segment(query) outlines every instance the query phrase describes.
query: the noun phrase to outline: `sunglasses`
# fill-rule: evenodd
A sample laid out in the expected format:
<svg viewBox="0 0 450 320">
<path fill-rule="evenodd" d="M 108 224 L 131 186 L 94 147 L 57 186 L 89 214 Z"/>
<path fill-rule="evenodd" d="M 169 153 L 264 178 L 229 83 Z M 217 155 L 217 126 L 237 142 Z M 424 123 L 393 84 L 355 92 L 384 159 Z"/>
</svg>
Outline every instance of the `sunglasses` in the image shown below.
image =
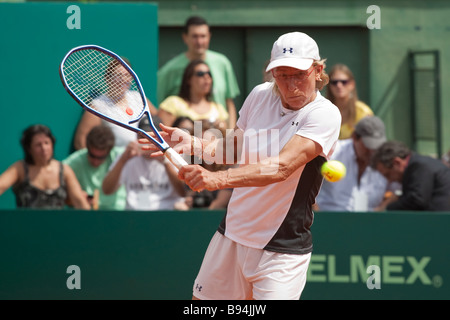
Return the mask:
<svg viewBox="0 0 450 320">
<path fill-rule="evenodd" d="M 349 80 L 331 80 L 330 83 L 331 85 L 336 86 L 339 82 L 342 83 L 343 86 L 345 86 L 351 81 Z"/>
<path fill-rule="evenodd" d="M 94 154 L 89 150 L 88 151 L 88 156 L 94 159 L 101 160 L 103 160 L 107 158 L 109 154 L 109 151 L 107 154 L 100 156 L 98 156 Z"/>
<path fill-rule="evenodd" d="M 197 71 L 196 73 L 195 71 L 195 76 L 200 77 L 204 77 L 202 76 L 208 75 L 209 77 L 213 77 L 212 76 L 210 71 Z"/>
</svg>

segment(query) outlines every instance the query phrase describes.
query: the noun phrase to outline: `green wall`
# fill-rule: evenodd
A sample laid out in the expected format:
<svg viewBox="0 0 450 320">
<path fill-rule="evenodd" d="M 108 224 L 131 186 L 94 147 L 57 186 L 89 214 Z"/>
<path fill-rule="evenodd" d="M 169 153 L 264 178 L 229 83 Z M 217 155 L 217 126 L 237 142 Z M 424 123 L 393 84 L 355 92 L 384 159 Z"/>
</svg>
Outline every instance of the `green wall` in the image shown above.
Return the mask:
<svg viewBox="0 0 450 320">
<path fill-rule="evenodd" d="M 223 216 L 224 211 L 210 211 L 112 212 L 108 211 L 88 212 L 69 210 L 61 211 L 1 210 L 0 218 L 0 299 L 122 299 L 187 300 L 191 299 L 193 282 L 210 239 Z M 450 213 L 415 212 L 365 213 L 346 213 L 318 212 L 313 225 L 314 250 L 302 299 L 309 300 L 322 300 L 427 299 L 450 300 L 450 244 L 448 232 Z M 371 264 L 380 267 L 380 289 L 369 289 L 366 282 L 370 274 L 366 270 Z M 67 272 L 67 268 L 73 265 L 79 266 L 79 289 L 68 289 L 67 280 L 73 275 L 73 271 Z"/>
<path fill-rule="evenodd" d="M 0 3 L 0 39 L 1 43 L 0 58 L 2 65 L 0 84 L 1 108 L 4 120 L 0 128 L 0 149 L 2 150 L 0 160 L 0 172 L 5 171 L 10 164 L 24 157 L 19 142 L 21 133 L 29 125 L 39 123 L 49 126 L 56 138 L 55 158 L 61 160 L 67 156 L 72 149 L 72 140 L 83 109 L 69 96 L 62 86 L 58 71 L 60 63 L 66 53 L 73 47 L 85 44 L 96 44 L 102 46 L 130 59 L 134 69 L 139 76 L 148 98 L 156 103 L 156 80 L 158 45 L 157 6 L 151 3 L 129 4 L 38 3 Z M 81 29 L 69 29 L 66 24 L 73 12 L 67 13 L 67 8 L 72 4 L 76 4 L 80 9 Z M 0 197 L 0 208 L 14 208 L 16 203 L 10 190 Z"/>
</svg>

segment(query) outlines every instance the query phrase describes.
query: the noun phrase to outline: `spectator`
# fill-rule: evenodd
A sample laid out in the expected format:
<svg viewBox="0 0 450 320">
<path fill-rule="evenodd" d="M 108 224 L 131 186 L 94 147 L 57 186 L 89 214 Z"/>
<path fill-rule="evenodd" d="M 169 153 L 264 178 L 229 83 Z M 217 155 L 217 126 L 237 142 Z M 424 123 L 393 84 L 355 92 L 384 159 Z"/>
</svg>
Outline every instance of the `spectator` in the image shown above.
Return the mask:
<svg viewBox="0 0 450 320">
<path fill-rule="evenodd" d="M 158 104 L 168 97 L 176 95 L 179 93 L 182 80 L 182 76 L 185 69 L 189 62 L 198 59 L 205 61 L 211 69 L 212 78 L 214 79 L 213 93 L 212 100 L 225 108 L 229 116 L 228 121 L 228 127 L 234 128 L 237 119 L 236 108 L 233 99 L 240 94 L 236 78 L 231 63 L 226 56 L 222 54 L 209 49 L 211 35 L 209 26 L 206 20 L 200 17 L 194 16 L 186 20 L 182 36 L 183 40 L 187 47 L 187 51 L 179 54 L 162 66 L 158 72 Z"/>
<path fill-rule="evenodd" d="M 191 118 L 184 116 L 180 116 L 173 122 L 172 126 L 177 127 L 183 129 L 192 135 L 194 134 L 194 122 Z"/>
<path fill-rule="evenodd" d="M 137 91 L 129 90 L 132 79 L 127 70 L 114 59 L 110 64 L 105 73 L 105 79 L 110 90 L 105 94 L 94 99 L 91 104 L 92 108 L 101 110 L 107 114 L 104 109 L 109 107 L 111 103 L 123 108 L 128 107 L 134 110 L 136 105 L 139 109 L 142 104 L 140 96 Z M 85 110 L 78 125 L 75 136 L 74 143 L 75 151 L 86 147 L 86 137 L 92 128 L 99 125 L 109 126 L 113 132 L 115 137 L 115 145 L 120 146 L 125 148 L 130 142 L 136 140 L 136 133 L 111 123 Z M 130 85 L 126 87 L 116 85 L 118 76 L 119 77 L 128 79 Z M 157 115 L 157 110 L 148 99 L 147 102 L 152 115 Z M 127 58 L 122 58 L 129 66 L 130 64 Z M 139 123 L 134 123 L 133 125 L 137 127 Z"/>
<path fill-rule="evenodd" d="M 402 194 L 398 197 L 393 197 L 392 202 L 386 204 L 385 209 L 389 210 L 446 211 L 450 211 L 450 169 L 439 160 L 428 156 L 423 156 L 411 151 L 407 146 L 400 142 L 396 141 L 387 141 L 374 154 L 372 160 L 372 167 L 376 169 L 391 182 L 400 182 L 402 186 Z"/>
<path fill-rule="evenodd" d="M 113 161 L 123 152 L 124 148 L 115 146 L 115 140 L 113 132 L 109 126 L 98 125 L 92 128 L 86 138 L 86 148 L 81 149 L 73 153 L 62 162 L 68 164 L 74 171 L 80 183 L 82 188 L 87 194 L 91 202 L 96 199 L 95 195 L 98 191 L 98 203 L 91 203 L 92 207 L 102 210 L 121 210 L 125 208 L 126 192 L 123 186 L 111 195 L 105 195 L 102 190 L 102 186 L 103 180 L 107 173 Z"/>
<path fill-rule="evenodd" d="M 180 128 L 192 135 L 194 135 L 194 122 L 191 118 L 184 116 L 182 116 L 177 118 L 174 122 L 172 126 L 175 127 Z M 181 154 L 185 161 L 190 164 L 194 163 L 193 160 L 194 158 L 189 154 Z"/>
<path fill-rule="evenodd" d="M 273 80 L 272 73 L 270 71 L 266 71 L 266 69 L 270 62 L 270 59 L 265 61 L 264 66 L 262 70 L 262 81 L 265 82 L 269 82 Z"/>
<path fill-rule="evenodd" d="M 381 174 L 370 166 L 370 158 L 374 151 L 386 141 L 385 130 L 385 126 L 381 119 L 375 116 L 369 116 L 362 119 L 356 126 L 351 138 L 343 140 L 339 140 L 335 151 L 332 157 L 333 160 L 341 161 L 347 168 L 346 176 L 341 180 L 337 182 L 329 182 L 324 180 L 322 187 L 316 199 L 317 209 L 324 211 L 374 211 L 382 202 L 384 195 L 388 188 L 388 182 Z"/>
<path fill-rule="evenodd" d="M 221 190 L 215 190 L 211 191 L 207 190 L 203 190 L 199 192 L 195 192 L 189 189 L 186 191 L 186 195 L 184 199 L 176 204 L 175 208 L 179 210 L 186 210 L 192 208 L 207 208 L 212 210 L 215 209 L 226 209 L 232 193 L 233 188 L 229 188 Z M 216 139 L 220 139 L 225 136 L 226 132 L 223 128 L 217 127 L 206 119 L 201 122 L 197 120 L 197 124 L 201 124 L 202 134 L 202 139 L 209 141 Z M 197 158 L 197 161 L 191 158 L 190 163 L 200 163 L 201 166 L 210 171 L 214 171 L 225 170 L 231 166 L 225 164 L 209 163 Z"/>
<path fill-rule="evenodd" d="M 177 178 L 177 169 L 165 158 L 152 159 L 148 153 L 141 150 L 136 142 L 131 142 L 122 155 L 117 158 L 113 163 L 110 170 L 103 181 L 102 187 L 104 194 L 111 194 L 117 191 L 118 188 L 123 185 L 126 190 L 126 210 L 173 210 L 175 203 L 185 194 L 184 183 Z M 149 124 L 142 120 L 139 127 L 146 131 L 151 131 Z M 156 126 L 157 121 L 154 119 Z"/>
<path fill-rule="evenodd" d="M 327 88 L 327 98 L 337 106 L 341 112 L 342 120 L 339 139 L 346 139 L 350 138 L 356 124 L 363 118 L 370 115 L 373 115 L 373 111 L 364 103 L 358 99 L 356 84 L 352 71 L 345 65 L 341 64 L 337 64 L 331 68 L 329 74 L 330 80 L 330 84 Z"/>
<path fill-rule="evenodd" d="M 29 127 L 24 130 L 20 141 L 25 155 L 24 160 L 20 160 L 11 165 L 7 170 L 0 175 L 0 195 L 11 187 L 16 197 L 16 201 L 17 207 L 28 208 L 63 209 L 67 203 L 71 203 L 76 209 L 91 209 L 88 202 L 72 169 L 68 166 L 54 159 L 54 147 L 56 139 L 49 128 L 43 125 L 37 124 Z"/>
<path fill-rule="evenodd" d="M 213 81 L 211 77 L 211 73 L 207 64 L 201 60 L 194 60 L 189 63 L 184 72 L 180 90 L 178 96 L 171 96 L 166 99 L 160 104 L 158 114 L 164 125 L 173 126 L 174 121 L 179 117 L 188 117 L 194 121 L 206 119 L 220 127 L 226 127 L 226 122 L 228 115 L 224 108 L 211 100 L 212 88 Z"/>
<path fill-rule="evenodd" d="M 443 164 L 444 163 L 447 167 L 450 167 L 450 150 L 448 151 L 444 154 L 441 156 L 441 160 Z"/>
</svg>

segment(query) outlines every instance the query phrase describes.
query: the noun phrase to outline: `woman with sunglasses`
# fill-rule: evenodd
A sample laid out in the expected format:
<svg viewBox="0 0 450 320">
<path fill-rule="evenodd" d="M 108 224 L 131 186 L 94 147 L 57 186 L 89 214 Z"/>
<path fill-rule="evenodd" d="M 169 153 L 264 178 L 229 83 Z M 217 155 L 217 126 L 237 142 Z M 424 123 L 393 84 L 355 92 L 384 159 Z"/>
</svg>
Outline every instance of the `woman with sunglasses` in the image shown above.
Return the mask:
<svg viewBox="0 0 450 320">
<path fill-rule="evenodd" d="M 373 114 L 373 112 L 370 107 L 358 99 L 358 98 L 355 80 L 352 72 L 347 65 L 340 64 L 336 64 L 331 69 L 329 73 L 330 83 L 326 90 L 328 99 L 340 109 L 342 120 L 339 139 L 346 139 L 350 138 L 356 125 L 360 119 Z"/>
<path fill-rule="evenodd" d="M 212 89 L 213 81 L 209 67 L 203 60 L 194 60 L 189 63 L 184 72 L 180 89 L 178 96 L 170 96 L 163 101 L 160 105 L 158 114 L 163 124 L 171 126 L 178 117 L 188 117 L 195 121 L 198 120 L 208 120 L 213 123 L 222 127 L 226 126 L 226 122 L 228 119 L 228 115 L 224 107 L 212 100 Z"/>
</svg>

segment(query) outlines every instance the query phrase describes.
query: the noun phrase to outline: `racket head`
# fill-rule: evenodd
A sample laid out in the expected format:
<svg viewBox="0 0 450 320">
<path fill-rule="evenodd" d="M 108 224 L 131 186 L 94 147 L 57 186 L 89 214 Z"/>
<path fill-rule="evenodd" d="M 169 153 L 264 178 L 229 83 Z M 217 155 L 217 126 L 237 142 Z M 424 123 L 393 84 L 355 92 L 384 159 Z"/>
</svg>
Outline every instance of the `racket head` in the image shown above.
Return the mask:
<svg viewBox="0 0 450 320">
<path fill-rule="evenodd" d="M 96 45 L 85 45 L 71 49 L 62 60 L 59 71 L 61 80 L 66 91 L 87 111 L 101 118 L 135 132 L 139 132 L 146 136 L 163 151 L 169 148 L 168 144 L 163 140 L 154 124 L 149 111 L 144 91 L 137 75 L 127 63 L 119 56 L 111 51 Z M 156 139 L 132 124 L 140 120 L 146 114 Z"/>
</svg>

